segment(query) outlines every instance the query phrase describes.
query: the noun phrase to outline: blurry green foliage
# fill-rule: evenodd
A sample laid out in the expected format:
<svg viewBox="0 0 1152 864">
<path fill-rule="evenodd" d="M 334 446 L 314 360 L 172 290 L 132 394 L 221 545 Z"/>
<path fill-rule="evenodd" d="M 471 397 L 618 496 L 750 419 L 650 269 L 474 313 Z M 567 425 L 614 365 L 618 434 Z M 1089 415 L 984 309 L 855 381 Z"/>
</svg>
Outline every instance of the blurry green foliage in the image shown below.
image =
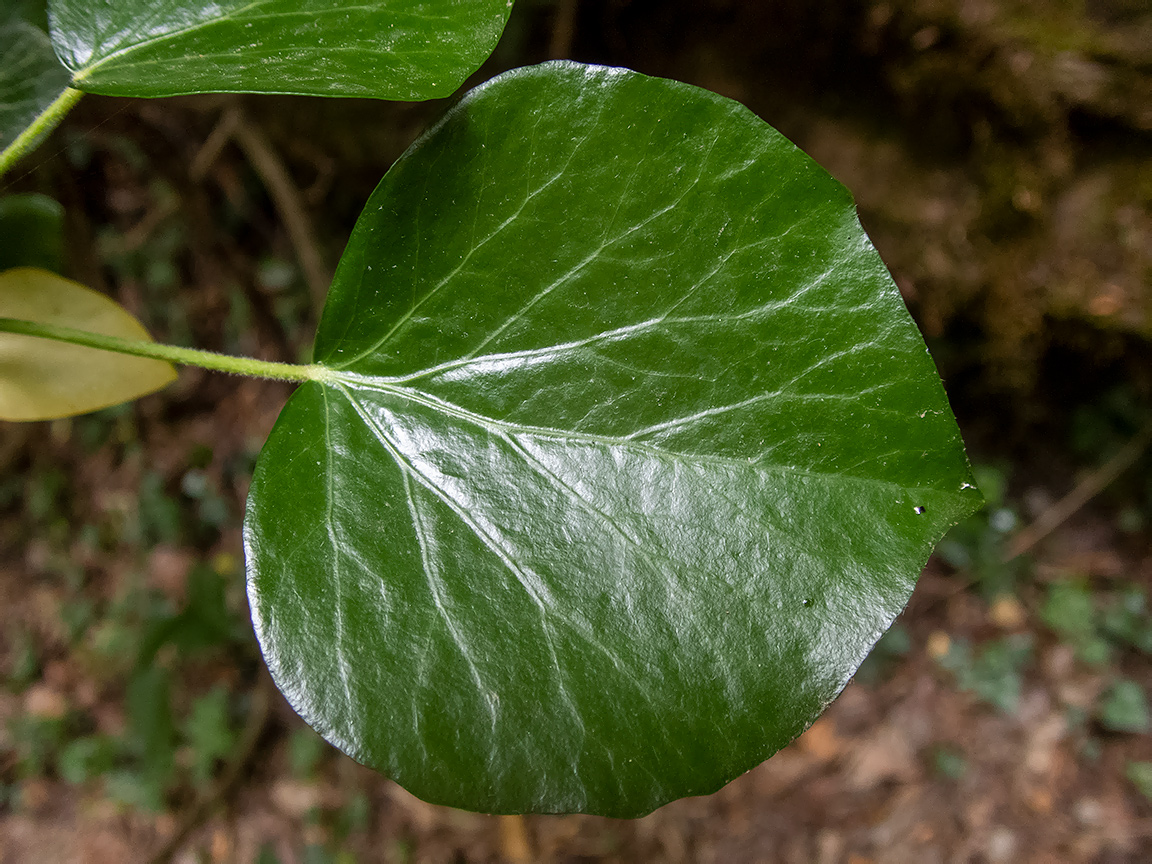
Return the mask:
<svg viewBox="0 0 1152 864">
<path fill-rule="evenodd" d="M 132 403 L 125 403 L 73 418 L 72 423 L 73 435 L 88 455 L 92 454 L 113 440 L 135 437 L 134 413 Z"/>
<path fill-rule="evenodd" d="M 33 682 L 40 673 L 40 663 L 35 643 L 27 629 L 23 626 L 15 625 L 11 633 L 12 639 L 9 657 L 10 661 L 6 676 L 6 684 L 8 688 L 19 691 L 23 689 Z"/>
<path fill-rule="evenodd" d="M 65 505 L 67 486 L 67 475 L 60 469 L 55 466 L 30 474 L 26 486 L 24 512 L 35 525 L 44 525 L 66 516 Z"/>
<path fill-rule="evenodd" d="M 135 770 L 130 774 L 134 787 L 133 799 L 125 802 L 151 810 L 163 809 L 164 795 L 173 776 L 176 733 L 171 706 L 171 681 L 168 671 L 156 665 L 139 670 L 129 683 L 126 700 L 129 725 L 127 748 L 133 758 Z"/>
<path fill-rule="evenodd" d="M 10 508 L 23 498 L 24 478 L 19 476 L 12 475 L 4 477 L 0 477 L 0 508 L 5 509 Z"/>
<path fill-rule="evenodd" d="M 952 673 L 961 689 L 972 693 L 1007 714 L 1014 713 L 1018 705 L 1022 687 L 1022 676 L 1033 656 L 1033 636 L 1029 632 L 1010 635 L 984 644 L 974 653 L 969 643 L 963 640 L 954 641 L 946 655 L 938 662 Z"/>
<path fill-rule="evenodd" d="M 61 748 L 56 760 L 57 772 L 68 783 L 79 785 L 105 773 L 112 769 L 118 756 L 118 742 L 106 735 L 90 735 L 73 739 Z"/>
<path fill-rule="evenodd" d="M 1127 763 L 1125 774 L 1129 780 L 1146 799 L 1152 802 L 1152 762 L 1142 761 L 1135 761 Z"/>
<path fill-rule="evenodd" d="M 1149 731 L 1150 725 L 1147 697 L 1142 687 L 1136 682 L 1125 679 L 1118 679 L 1113 685 L 1099 705 L 1099 718 L 1102 725 L 1109 730 L 1118 732 L 1141 733 Z"/>
<path fill-rule="evenodd" d="M 1152 654 L 1152 614 L 1149 614 L 1146 592 L 1141 586 L 1129 585 L 1114 593 L 1105 601 L 1099 620 L 1100 630 L 1109 638 L 1118 644 L 1133 648 L 1146 654 Z"/>
<path fill-rule="evenodd" d="M 952 780 L 959 780 L 967 772 L 967 761 L 962 751 L 954 746 L 946 745 L 940 745 L 932 749 L 932 765 L 935 772 L 938 776 Z"/>
<path fill-rule="evenodd" d="M 71 598 L 60 605 L 60 616 L 68 635 L 69 642 L 74 643 L 80 640 L 86 632 L 94 617 L 94 603 L 82 594 Z"/>
<path fill-rule="evenodd" d="M 236 737 L 230 715 L 230 701 L 228 692 L 221 687 L 216 687 L 207 694 L 194 700 L 190 714 L 183 726 L 184 736 L 191 750 L 192 760 L 191 768 L 193 779 L 197 784 L 204 785 L 211 780 L 218 762 L 226 757 L 235 745 Z"/>
<path fill-rule="evenodd" d="M 129 678 L 125 700 L 127 730 L 116 736 L 96 731 L 95 719 L 74 706 L 58 719 L 19 714 L 8 724 L 9 753 L 0 753 L 0 770 L 7 759 L 14 773 L 1 781 L 54 775 L 73 785 L 101 781 L 107 798 L 124 806 L 152 811 L 163 810 L 173 792 L 186 785 L 202 786 L 211 780 L 220 763 L 236 746 L 235 706 L 231 692 L 219 683 L 206 692 L 195 692 L 212 652 L 252 650 L 241 603 L 227 593 L 229 585 L 221 571 L 231 566 L 229 556 L 218 556 L 213 565 L 197 564 L 189 574 L 184 601 L 175 609 L 171 600 L 136 579 L 126 580 L 111 601 L 94 602 L 81 595 L 61 606 L 66 628 L 68 659 L 98 683 L 109 685 Z M 18 692 L 36 680 L 40 666 L 37 641 L 29 631 L 20 628 L 12 633 L 5 686 Z"/>
<path fill-rule="evenodd" d="M 150 165 L 148 157 L 132 142 L 119 136 L 110 136 L 107 142 L 129 169 L 142 178 L 153 177 L 148 186 L 149 217 L 158 222 L 145 236 L 133 237 L 108 226 L 101 229 L 96 239 L 97 251 L 102 261 L 113 271 L 117 283 L 138 286 L 143 297 L 144 308 L 138 311 L 141 320 L 151 333 L 164 335 L 165 341 L 181 345 L 191 345 L 194 341 L 187 309 L 190 299 L 187 292 L 181 292 L 189 255 L 188 232 L 181 218 L 179 195 L 172 187 L 160 180 Z"/>
<path fill-rule="evenodd" d="M 181 539 L 183 520 L 179 505 L 176 500 L 167 494 L 163 478 L 157 473 L 150 471 L 143 475 L 138 493 L 138 508 L 139 542 L 146 547 L 162 543 L 177 545 Z"/>
<path fill-rule="evenodd" d="M 985 508 L 954 527 L 937 546 L 936 554 L 955 569 L 971 576 L 985 600 L 991 600 L 1001 594 L 1014 593 L 1023 567 L 1023 559 L 1004 560 L 1007 541 L 1020 524 L 1019 512 L 1006 500 L 1007 474 L 1005 470 L 989 465 L 975 465 L 973 471 L 977 484 L 987 502 Z"/>
<path fill-rule="evenodd" d="M 356 791 L 348 799 L 344 806 L 338 811 L 334 832 L 338 839 L 344 839 L 354 834 L 365 831 L 370 826 L 372 813 L 370 799 L 361 791 Z"/>
<path fill-rule="evenodd" d="M 181 479 L 181 492 L 195 503 L 197 519 L 201 525 L 219 530 L 233 522 L 233 517 L 227 501 L 220 493 L 213 480 L 205 471 L 194 468 L 186 472 Z"/>
<path fill-rule="evenodd" d="M 9 725 L 9 733 L 13 746 L 17 778 L 21 779 L 44 774 L 55 761 L 56 755 L 67 741 L 70 717 L 44 718 L 21 714 L 13 718 Z"/>
<path fill-rule="evenodd" d="M 1140 734 L 1151 729 L 1146 693 L 1137 682 L 1117 677 L 1120 657 L 1127 649 L 1152 654 L 1152 622 L 1145 587 L 1134 584 L 1095 586 L 1086 579 L 1068 578 L 1045 585 L 1038 614 L 1044 625 L 1064 643 L 1074 648 L 1078 660 L 1101 671 L 1112 681 L 1093 709 L 1070 711 L 1069 726 L 1087 730 L 1087 721 L 1094 718 L 1105 730 Z M 937 553 L 957 570 L 973 579 L 980 594 L 989 600 L 1001 593 L 1031 597 L 1021 577 L 1025 574 L 1025 561 L 1003 561 L 1009 538 L 1020 525 L 1018 510 L 1006 499 L 1007 474 L 991 466 L 979 466 L 973 471 L 989 506 L 956 527 L 937 548 Z M 987 643 L 975 650 L 964 640 L 956 640 L 940 664 L 953 673 L 958 686 L 1007 713 L 1013 713 L 1019 702 L 1023 673 L 1031 660 L 1033 636 L 1025 632 Z M 1072 424 L 1073 449 L 1099 464 L 1127 442 L 1147 417 L 1128 391 L 1118 390 L 1106 394 L 1099 404 L 1078 411 Z M 1080 747 L 1083 758 L 1099 758 L 1102 742 L 1087 734 Z M 949 754 L 933 753 L 936 770 L 947 777 Z M 1152 785 L 1152 771 L 1135 770 Z"/>
<path fill-rule="evenodd" d="M 299 726 L 291 732 L 288 741 L 288 753 L 290 770 L 294 777 L 301 779 L 309 779 L 314 775 L 324 755 L 329 749 L 330 745 L 308 726 Z"/>
<path fill-rule="evenodd" d="M 1095 599 L 1087 584 L 1081 581 L 1056 582 L 1048 587 L 1047 596 L 1041 611 L 1043 622 L 1066 642 L 1076 648 L 1077 653 L 1082 661 L 1095 665 L 1105 665 L 1111 657 L 1110 645 L 1099 633 Z"/>
<path fill-rule="evenodd" d="M 1082 582 L 1058 582 L 1049 586 L 1047 598 L 1041 613 L 1043 621 L 1059 635 L 1069 641 L 1076 643 L 1083 642 L 1095 636 L 1095 610 L 1092 596 L 1086 584 Z"/>
<path fill-rule="evenodd" d="M 98 611 L 96 620 L 91 627 L 77 659 L 84 663 L 96 680 L 109 683 L 125 679 L 132 672 L 143 641 L 150 628 L 170 614 L 170 601 L 155 591 L 146 589 L 137 577 L 126 581 L 116 595 Z"/>
<path fill-rule="evenodd" d="M 318 844 L 310 844 L 304 847 L 302 858 L 302 864 L 337 864 L 336 858 L 322 845 Z"/>
<path fill-rule="evenodd" d="M 1104 665 L 1111 659 L 1114 648 L 1132 648 L 1145 653 L 1152 653 L 1152 616 L 1148 612 L 1145 590 L 1139 585 L 1125 585 L 1117 589 L 1093 591 L 1085 581 L 1059 581 L 1049 586 L 1041 614 L 1044 623 L 1066 642 L 1076 648 L 1079 658 L 1091 664 Z"/>
<path fill-rule="evenodd" d="M 184 607 L 177 613 L 154 618 L 149 624 L 140 645 L 139 664 L 149 665 L 163 645 L 173 644 L 182 654 L 190 655 L 242 641 L 247 634 L 239 616 L 230 612 L 226 593 L 227 583 L 225 577 L 207 565 L 197 564 L 189 573 L 187 584 L 187 598 Z"/>
</svg>

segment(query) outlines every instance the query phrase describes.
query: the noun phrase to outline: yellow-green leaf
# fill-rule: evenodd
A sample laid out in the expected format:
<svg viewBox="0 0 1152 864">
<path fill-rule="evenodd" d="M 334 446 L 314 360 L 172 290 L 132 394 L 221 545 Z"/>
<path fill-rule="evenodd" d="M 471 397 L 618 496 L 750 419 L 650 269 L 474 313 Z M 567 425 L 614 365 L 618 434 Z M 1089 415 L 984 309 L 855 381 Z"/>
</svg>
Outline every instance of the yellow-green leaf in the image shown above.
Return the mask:
<svg viewBox="0 0 1152 864">
<path fill-rule="evenodd" d="M 0 419 L 19 421 L 53 419 L 88 412 L 141 397 L 165 387 L 176 378 L 175 369 L 166 362 L 124 355 L 30 336 L 0 333 Z M 144 327 L 117 303 L 83 285 L 37 268 L 16 268 L 0 273 L 0 316 L 70 327 L 127 339 L 152 341 Z"/>
</svg>

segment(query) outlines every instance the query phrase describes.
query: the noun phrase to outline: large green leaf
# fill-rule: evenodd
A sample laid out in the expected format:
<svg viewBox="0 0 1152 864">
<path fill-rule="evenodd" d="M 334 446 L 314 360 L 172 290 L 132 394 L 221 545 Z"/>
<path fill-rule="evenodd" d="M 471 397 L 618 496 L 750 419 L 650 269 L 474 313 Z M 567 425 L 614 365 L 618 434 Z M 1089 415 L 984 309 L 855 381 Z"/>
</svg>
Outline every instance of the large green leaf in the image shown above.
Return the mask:
<svg viewBox="0 0 1152 864">
<path fill-rule="evenodd" d="M 492 52 L 510 12 L 510 0 L 184 0 L 50 0 L 51 31 L 57 52 L 73 75 L 73 86 L 89 92 L 128 96 L 159 96 L 203 92 L 266 92 L 415 100 L 449 95 Z"/>
<path fill-rule="evenodd" d="M 68 86 L 69 75 L 56 58 L 48 37 L 42 30 L 15 14 L 18 10 L 13 8 L 11 17 L 0 12 L 0 152 L 6 150 L 16 139 Z"/>
<path fill-rule="evenodd" d="M 245 526 L 251 607 L 256 631 L 274 678 L 297 711 L 334 744 L 430 801 L 487 811 L 582 811 L 631 817 L 679 796 L 710 792 L 770 755 L 805 728 L 838 692 L 905 603 L 935 540 L 979 503 L 955 424 L 931 360 L 884 266 L 859 225 L 849 193 L 796 148 L 740 105 L 699 89 L 622 70 L 557 63 L 508 73 L 473 92 L 394 166 L 369 201 L 341 261 L 316 340 L 315 360 L 332 370 L 328 381 L 301 386 L 282 412 L 257 466 Z"/>
</svg>

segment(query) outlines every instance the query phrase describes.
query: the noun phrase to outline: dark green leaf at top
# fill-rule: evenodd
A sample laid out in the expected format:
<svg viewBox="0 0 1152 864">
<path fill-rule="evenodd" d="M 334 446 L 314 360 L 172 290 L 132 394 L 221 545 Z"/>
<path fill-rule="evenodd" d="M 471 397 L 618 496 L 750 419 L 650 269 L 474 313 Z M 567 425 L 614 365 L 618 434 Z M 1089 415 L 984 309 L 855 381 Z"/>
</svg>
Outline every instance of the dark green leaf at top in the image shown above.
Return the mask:
<svg viewBox="0 0 1152 864">
<path fill-rule="evenodd" d="M 474 91 L 394 166 L 369 201 L 341 261 L 316 340 L 315 358 L 331 375 L 294 393 L 269 438 L 254 477 L 245 528 L 252 618 L 273 676 L 294 707 L 331 742 L 430 801 L 491 812 L 586 812 L 635 817 L 679 796 L 708 793 L 765 759 L 805 728 L 838 692 L 905 603 L 935 540 L 979 503 L 956 426 L 931 360 L 846 191 L 796 148 L 740 105 L 699 89 L 622 70 L 555 63 L 509 73 Z"/>
<path fill-rule="evenodd" d="M 449 95 L 490 55 L 512 8 L 509 0 L 170 0 L 50 0 L 52 39 L 77 88 L 90 92 L 128 96 L 159 96 L 203 92 L 265 92 L 416 100 Z"/>
</svg>

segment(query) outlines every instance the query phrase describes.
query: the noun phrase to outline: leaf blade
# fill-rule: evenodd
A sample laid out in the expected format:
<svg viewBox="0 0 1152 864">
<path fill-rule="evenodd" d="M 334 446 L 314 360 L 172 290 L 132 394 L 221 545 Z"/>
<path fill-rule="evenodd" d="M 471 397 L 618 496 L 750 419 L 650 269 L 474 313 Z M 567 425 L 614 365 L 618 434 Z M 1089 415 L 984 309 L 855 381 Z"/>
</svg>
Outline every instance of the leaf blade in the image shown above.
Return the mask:
<svg viewBox="0 0 1152 864">
<path fill-rule="evenodd" d="M 226 0 L 209 5 L 171 0 L 94 4 L 77 0 L 51 0 L 52 40 L 80 90 L 110 95 L 163 96 L 201 92 L 261 92 L 417 100 L 449 95 L 492 52 L 510 12 L 509 0 L 410 0 L 351 4 L 340 0 Z"/>
<path fill-rule="evenodd" d="M 510 73 L 470 95 L 396 165 L 369 201 L 341 262 L 317 338 L 315 358 L 337 372 L 331 386 L 307 385 L 290 400 L 257 465 L 245 527 L 252 615 L 269 667 L 294 707 L 330 741 L 428 800 L 492 812 L 585 812 L 634 817 L 681 795 L 708 793 L 773 753 L 818 716 L 903 606 L 935 540 L 978 501 L 940 382 L 890 279 L 857 223 L 847 192 L 739 105 L 693 88 L 621 71 L 561 63 Z"/>
<path fill-rule="evenodd" d="M 177 377 L 172 365 L 159 361 L 122 355 L 28 336 L 0 333 L 0 420 L 31 421 L 73 416 L 139 398 L 167 386 Z M 79 328 L 98 333 L 136 340 L 151 340 L 146 331 L 127 311 L 106 297 L 86 287 L 46 271 L 23 267 L 0 272 L 0 316 Z"/>
</svg>

